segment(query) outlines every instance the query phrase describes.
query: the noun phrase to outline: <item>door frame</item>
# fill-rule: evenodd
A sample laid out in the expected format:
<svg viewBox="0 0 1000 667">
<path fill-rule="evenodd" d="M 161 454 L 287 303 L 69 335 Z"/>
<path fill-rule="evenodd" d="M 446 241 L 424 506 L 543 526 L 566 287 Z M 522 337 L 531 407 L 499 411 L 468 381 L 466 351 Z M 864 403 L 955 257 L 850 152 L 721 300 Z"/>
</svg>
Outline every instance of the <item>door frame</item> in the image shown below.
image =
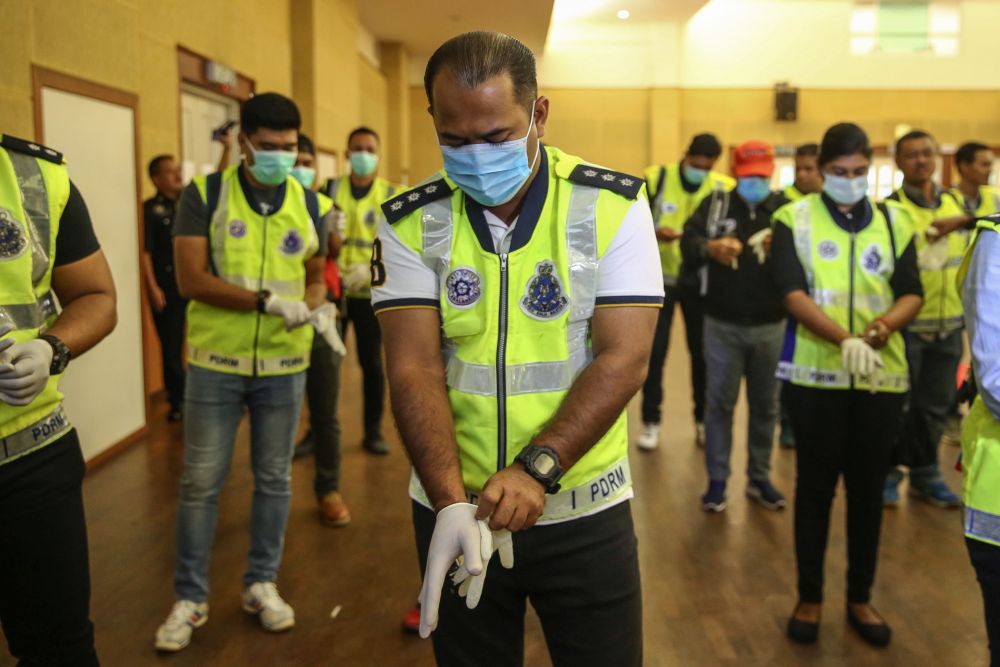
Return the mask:
<svg viewBox="0 0 1000 667">
<path fill-rule="evenodd" d="M 140 121 L 139 98 L 135 94 L 32 64 L 31 68 L 33 93 L 34 139 L 40 144 L 45 144 L 42 93 L 43 88 L 49 88 L 129 108 L 133 114 L 133 130 L 136 209 L 138 216 L 138 239 L 137 256 L 140 262 L 139 280 L 142 326 L 144 417 L 143 425 L 136 431 L 111 446 L 87 462 L 88 471 L 97 468 L 125 449 L 146 436 L 151 408 L 150 396 L 145 390 L 148 380 L 148 358 L 150 354 L 151 334 L 147 326 L 147 315 L 151 312 L 145 287 L 142 283 L 141 258 L 144 247 L 144 222 L 141 214 L 142 208 L 141 185 L 142 174 L 140 150 Z"/>
</svg>

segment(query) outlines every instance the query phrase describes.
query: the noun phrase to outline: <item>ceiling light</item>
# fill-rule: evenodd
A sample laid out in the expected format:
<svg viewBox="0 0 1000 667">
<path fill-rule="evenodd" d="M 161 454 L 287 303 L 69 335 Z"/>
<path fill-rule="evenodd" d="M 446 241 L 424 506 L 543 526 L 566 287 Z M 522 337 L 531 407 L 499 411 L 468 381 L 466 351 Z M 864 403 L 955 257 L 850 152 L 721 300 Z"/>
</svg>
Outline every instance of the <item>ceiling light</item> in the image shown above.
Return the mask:
<svg viewBox="0 0 1000 667">
<path fill-rule="evenodd" d="M 625 9 L 620 9 L 617 13 L 617 18 L 623 20 L 627 20 L 630 16 L 629 10 Z"/>
</svg>

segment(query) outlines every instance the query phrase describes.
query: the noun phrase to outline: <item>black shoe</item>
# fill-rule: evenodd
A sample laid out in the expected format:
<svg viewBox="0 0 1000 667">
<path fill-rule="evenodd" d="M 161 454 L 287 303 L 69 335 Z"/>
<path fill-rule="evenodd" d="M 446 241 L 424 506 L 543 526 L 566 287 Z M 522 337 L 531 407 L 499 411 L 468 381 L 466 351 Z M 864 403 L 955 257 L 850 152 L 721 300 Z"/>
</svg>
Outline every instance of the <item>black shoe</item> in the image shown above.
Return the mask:
<svg viewBox="0 0 1000 667">
<path fill-rule="evenodd" d="M 388 455 L 390 451 L 389 443 L 380 436 L 375 437 L 371 438 L 366 437 L 363 441 L 362 445 L 363 449 L 370 453 L 377 455 Z"/>
<path fill-rule="evenodd" d="M 304 437 L 296 445 L 293 455 L 293 459 L 297 459 L 311 455 L 314 451 L 315 445 L 312 432 L 308 431 Z"/>
<path fill-rule="evenodd" d="M 850 626 L 855 629 L 864 641 L 873 646 L 880 647 L 885 647 L 889 645 L 891 637 L 891 629 L 884 619 L 882 623 L 863 623 L 854 615 L 849 606 L 847 609 L 847 618 Z"/>
<path fill-rule="evenodd" d="M 817 642 L 819 631 L 819 623 L 810 622 L 797 619 L 793 616 L 788 620 L 787 631 L 788 637 L 793 641 L 800 644 L 813 644 Z"/>
<path fill-rule="evenodd" d="M 183 414 L 181 408 L 175 406 L 170 408 L 167 417 L 167 421 L 173 423 L 181 422 L 183 418 Z"/>
</svg>

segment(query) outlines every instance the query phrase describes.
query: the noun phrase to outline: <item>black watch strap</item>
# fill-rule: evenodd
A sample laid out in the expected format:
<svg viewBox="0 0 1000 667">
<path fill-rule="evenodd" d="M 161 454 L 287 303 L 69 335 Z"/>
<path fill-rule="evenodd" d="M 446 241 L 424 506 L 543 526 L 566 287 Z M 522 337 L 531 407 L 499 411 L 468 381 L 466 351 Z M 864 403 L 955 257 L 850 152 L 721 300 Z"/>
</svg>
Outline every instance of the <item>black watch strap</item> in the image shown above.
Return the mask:
<svg viewBox="0 0 1000 667">
<path fill-rule="evenodd" d="M 558 455 L 555 451 L 547 447 L 529 444 L 517 456 L 515 460 L 521 463 L 528 474 L 542 485 L 549 494 L 556 494 L 561 488 L 559 482 L 564 473 L 561 467 Z"/>
<path fill-rule="evenodd" d="M 259 313 L 266 313 L 266 305 L 268 300 L 271 296 L 271 292 L 267 290 L 262 290 L 257 293 L 256 304 L 256 308 Z"/>
<path fill-rule="evenodd" d="M 63 373 L 68 365 L 72 355 L 68 347 L 57 337 L 50 334 L 41 334 L 38 339 L 43 340 L 51 346 L 53 353 L 49 371 L 50 376 L 58 375 Z"/>
</svg>

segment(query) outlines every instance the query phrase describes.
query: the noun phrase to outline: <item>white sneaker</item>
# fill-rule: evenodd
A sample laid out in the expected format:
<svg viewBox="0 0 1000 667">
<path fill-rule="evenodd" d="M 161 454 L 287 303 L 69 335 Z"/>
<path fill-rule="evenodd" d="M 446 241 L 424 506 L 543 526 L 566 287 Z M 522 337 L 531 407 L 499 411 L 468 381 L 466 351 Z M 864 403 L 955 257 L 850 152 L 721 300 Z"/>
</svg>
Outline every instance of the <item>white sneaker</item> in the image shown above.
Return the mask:
<svg viewBox="0 0 1000 667">
<path fill-rule="evenodd" d="M 644 423 L 642 431 L 636 443 L 640 449 L 647 451 L 652 451 L 658 448 L 659 444 L 660 424 L 656 423 Z"/>
<path fill-rule="evenodd" d="M 695 422 L 696 436 L 696 446 L 703 449 L 706 445 L 706 439 L 705 426 L 703 422 Z"/>
<path fill-rule="evenodd" d="M 274 632 L 284 631 L 295 625 L 294 610 L 280 597 L 275 582 L 256 582 L 244 590 L 242 594 L 242 607 L 245 612 L 257 615 L 263 627 L 268 630 Z"/>
<path fill-rule="evenodd" d="M 155 638 L 155 649 L 162 651 L 178 652 L 190 643 L 194 628 L 199 628 L 207 622 L 208 605 L 204 602 L 198 603 L 188 600 L 178 600 L 174 605 L 166 621 L 158 628 Z"/>
</svg>

